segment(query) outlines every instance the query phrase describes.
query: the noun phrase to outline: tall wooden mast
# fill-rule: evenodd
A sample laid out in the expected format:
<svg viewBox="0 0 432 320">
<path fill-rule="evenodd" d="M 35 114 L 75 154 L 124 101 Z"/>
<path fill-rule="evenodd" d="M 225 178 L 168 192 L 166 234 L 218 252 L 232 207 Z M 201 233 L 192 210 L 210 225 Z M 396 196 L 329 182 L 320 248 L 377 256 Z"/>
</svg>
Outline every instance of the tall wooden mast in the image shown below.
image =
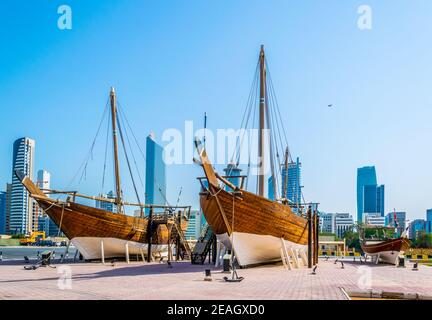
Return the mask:
<svg viewBox="0 0 432 320">
<path fill-rule="evenodd" d="M 289 150 L 287 146 L 285 153 L 284 162 L 283 167 L 284 165 L 285 178 L 283 182 L 282 191 L 282 198 L 287 199 L 288 197 L 288 178 L 289 160 Z"/>
<path fill-rule="evenodd" d="M 266 79 L 265 56 L 264 47 L 262 44 L 261 48 L 259 61 L 260 63 L 260 91 L 259 114 L 259 133 L 258 156 L 259 171 L 258 176 L 258 193 L 260 196 L 264 196 L 264 182 L 265 178 L 264 173 L 265 162 L 264 149 L 264 134 L 265 124 L 266 102 Z"/>
<path fill-rule="evenodd" d="M 116 204 L 118 213 L 123 213 L 122 206 L 122 196 L 120 176 L 118 153 L 117 130 L 116 126 L 117 122 L 117 114 L 116 97 L 114 88 L 112 86 L 110 94 L 111 114 L 112 123 L 113 143 L 114 165 L 115 172 L 116 192 Z"/>
</svg>

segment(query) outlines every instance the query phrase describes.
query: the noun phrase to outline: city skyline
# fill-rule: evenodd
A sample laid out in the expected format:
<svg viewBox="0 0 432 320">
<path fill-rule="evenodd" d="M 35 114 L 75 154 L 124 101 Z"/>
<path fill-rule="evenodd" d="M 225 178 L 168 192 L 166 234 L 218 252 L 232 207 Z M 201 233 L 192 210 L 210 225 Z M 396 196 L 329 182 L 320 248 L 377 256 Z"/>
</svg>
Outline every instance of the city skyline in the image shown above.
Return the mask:
<svg viewBox="0 0 432 320">
<path fill-rule="evenodd" d="M 8 27 L 1 30 L 0 34 L 8 40 L 0 52 L 2 71 L 0 78 L 3 107 L 0 128 L 0 183 L 4 186 L 11 180 L 11 145 L 18 137 L 27 136 L 38 141 L 36 168 L 44 167 L 53 174 L 53 188 L 66 189 L 89 148 L 111 85 L 118 89 L 119 99 L 138 132 L 137 138 L 143 148 L 148 134 L 154 130 L 158 138 L 166 128 L 183 128 L 185 120 L 193 120 L 196 127 L 202 127 L 204 111 L 208 113 L 208 130 L 225 127 L 239 128 L 260 44 L 265 44 L 279 102 L 284 112 L 290 149 L 302 159 L 302 176 L 306 201 L 319 201 L 322 211 L 356 213 L 355 170 L 361 166 L 375 165 L 379 173 L 379 180 L 386 185 L 385 207 L 407 212 L 408 219 L 424 218 L 426 210 L 431 207 L 428 185 L 432 177 L 430 163 L 431 151 L 426 147 L 432 134 L 429 122 L 430 116 L 429 74 L 432 70 L 428 63 L 430 47 L 426 40 L 432 25 L 426 13 L 432 11 L 432 4 L 426 2 L 409 9 L 402 1 L 393 1 L 389 7 L 375 1 L 369 1 L 375 17 L 371 31 L 359 31 L 356 24 L 358 3 L 350 0 L 335 6 L 324 4 L 288 4 L 278 0 L 271 11 L 257 1 L 251 1 L 241 26 L 236 23 L 236 18 L 244 9 L 243 2 L 231 4 L 229 13 L 218 4 L 174 4 L 168 9 L 155 3 L 143 4 L 137 1 L 126 3 L 114 2 L 109 5 L 96 1 L 83 7 L 78 1 L 69 1 L 75 16 L 72 31 L 57 30 L 57 4 L 43 0 L 38 5 L 19 2 L 5 4 L 11 15 L 3 18 Z M 184 189 L 181 202 L 197 208 L 199 185 L 195 178 L 200 175 L 199 168 L 192 165 L 167 166 L 167 197 L 172 204 L 176 202 L 180 186 Z M 88 170 L 86 185 L 79 186 L 84 193 L 99 194 L 100 169 Z M 259 16 L 268 17 L 268 24 L 259 28 L 254 24 Z M 176 26 L 176 35 L 171 35 L 172 29 L 165 25 L 168 20 Z M 415 165 L 406 171 L 408 153 Z M 124 189 L 132 190 L 130 182 L 124 181 Z M 95 150 L 95 157 L 103 157 L 103 151 Z M 127 39 L 122 35 L 132 32 L 135 36 Z M 416 185 L 415 192 L 406 186 Z M 230 115 L 221 120 L 219 114 Z M 212 14 L 200 15 L 201 10 Z"/>
</svg>

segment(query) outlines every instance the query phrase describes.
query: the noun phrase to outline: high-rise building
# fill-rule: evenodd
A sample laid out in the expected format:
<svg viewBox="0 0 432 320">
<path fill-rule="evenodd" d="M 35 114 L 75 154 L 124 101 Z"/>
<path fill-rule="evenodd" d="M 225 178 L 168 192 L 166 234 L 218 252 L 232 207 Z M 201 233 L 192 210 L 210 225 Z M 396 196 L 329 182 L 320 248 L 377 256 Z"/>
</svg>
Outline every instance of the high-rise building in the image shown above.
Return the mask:
<svg viewBox="0 0 432 320">
<path fill-rule="evenodd" d="M 363 215 L 365 212 L 370 213 L 379 213 L 381 217 L 385 217 L 385 209 L 384 205 L 385 201 L 385 185 L 377 185 L 376 171 L 374 166 L 368 166 L 368 167 L 357 168 L 357 221 L 360 222 L 364 221 Z"/>
<path fill-rule="evenodd" d="M 363 223 L 367 224 L 365 225 L 384 227 L 385 225 L 385 217 L 381 216 L 381 214 L 379 213 L 370 213 L 364 212 L 363 215 L 363 219 L 364 219 Z"/>
<path fill-rule="evenodd" d="M 383 217 L 385 216 L 385 209 L 384 205 L 385 195 L 385 186 L 383 185 L 379 185 L 376 190 L 377 194 L 377 201 L 376 212 L 380 213 L 380 216 Z"/>
<path fill-rule="evenodd" d="M 148 204 L 166 205 L 166 172 L 165 163 L 163 157 L 163 147 L 159 145 L 155 142 L 155 138 L 153 134 L 151 134 L 147 137 L 146 144 L 146 170 L 145 203 Z M 150 213 L 148 207 L 146 210 L 146 214 Z"/>
<path fill-rule="evenodd" d="M 382 217 L 384 217 L 384 185 L 376 186 L 378 185 L 365 185 L 363 188 L 363 213 L 377 213 Z"/>
<path fill-rule="evenodd" d="M 232 163 L 229 163 L 225 169 L 224 168 L 225 176 L 229 177 L 227 179 L 227 180 L 237 187 L 241 187 L 240 186 L 241 177 L 240 179 L 241 172 L 242 171 L 236 164 Z M 228 191 L 229 190 L 232 188 L 226 187 Z"/>
<path fill-rule="evenodd" d="M 0 235 L 2 234 L 6 234 L 6 206 L 7 196 L 6 192 L 2 191 L 0 193 Z"/>
<path fill-rule="evenodd" d="M 320 232 L 323 233 L 335 233 L 335 214 L 331 213 L 326 213 L 322 212 L 319 214 L 320 220 Z"/>
<path fill-rule="evenodd" d="M 397 228 L 397 234 L 400 235 L 405 231 L 406 227 L 406 212 L 389 212 L 391 213 L 387 213 L 386 218 L 385 224 L 388 228 L 389 227 Z M 395 214 L 396 216 L 396 222 L 395 219 Z"/>
<path fill-rule="evenodd" d="M 428 209 L 426 213 L 426 218 L 427 228 L 426 232 L 428 233 L 432 233 L 432 209 Z"/>
<path fill-rule="evenodd" d="M 301 163 L 297 157 L 296 161 L 288 163 L 288 169 L 285 168 L 285 166 L 282 166 L 281 174 L 282 176 L 282 186 L 281 195 L 283 190 L 283 186 L 285 185 L 287 189 L 287 199 L 294 203 L 302 203 L 301 188 L 302 188 L 301 183 Z"/>
<path fill-rule="evenodd" d="M 268 199 L 273 200 L 273 201 L 277 199 L 275 199 L 274 188 L 273 181 L 273 177 L 270 176 L 268 179 Z"/>
<path fill-rule="evenodd" d="M 190 214 L 189 219 L 188 227 L 185 233 L 185 239 L 188 240 L 196 240 L 200 238 L 201 234 L 201 232 L 205 223 L 205 220 L 203 214 L 201 210 L 191 210 Z"/>
<path fill-rule="evenodd" d="M 33 224 L 33 201 L 30 197 L 27 191 L 18 178 L 16 177 L 15 170 L 19 170 L 31 179 L 33 179 L 35 141 L 29 138 L 24 137 L 15 141 L 13 147 L 12 181 L 10 216 L 9 228 L 11 233 L 16 234 L 22 233 L 23 234 L 27 234 L 32 232 Z"/>
<path fill-rule="evenodd" d="M 354 220 L 352 216 L 348 213 L 336 213 L 335 216 L 335 231 L 336 235 L 339 239 L 344 237 L 346 232 L 352 230 L 354 225 Z"/>
<path fill-rule="evenodd" d="M 36 201 L 33 201 L 33 203 L 32 230 L 36 231 L 37 230 L 41 231 L 45 230 L 45 221 L 46 216 L 42 209 L 39 207 Z M 49 190 L 50 188 L 50 182 L 51 178 L 50 173 L 45 170 L 39 170 L 37 174 L 37 179 L 36 184 L 40 190 Z"/>
<path fill-rule="evenodd" d="M 117 207 L 114 203 L 97 200 L 96 199 L 95 204 L 96 208 L 102 209 L 107 211 L 116 212 Z M 99 196 L 100 198 L 109 199 L 116 199 L 116 197 L 113 191 L 111 191 L 107 193 L 109 194 L 100 194 Z"/>
<path fill-rule="evenodd" d="M 33 213 L 34 218 L 33 229 L 40 231 L 45 231 L 46 236 L 53 237 L 59 235 L 59 228 L 55 222 L 46 214 L 43 211 L 35 201 L 34 204 L 34 215 Z M 39 170 L 37 174 L 37 179 L 36 183 L 39 188 L 43 190 L 49 190 L 51 187 L 51 175 L 48 171 L 44 170 Z"/>
<path fill-rule="evenodd" d="M 11 183 L 7 183 L 6 186 L 6 209 L 5 228 L 5 232 L 6 234 L 10 234 L 10 217 L 11 203 L 12 189 L 12 185 Z"/>
<path fill-rule="evenodd" d="M 416 219 L 410 224 L 409 229 L 409 238 L 415 240 L 419 235 L 419 234 L 426 231 L 426 221 L 423 219 Z"/>
</svg>

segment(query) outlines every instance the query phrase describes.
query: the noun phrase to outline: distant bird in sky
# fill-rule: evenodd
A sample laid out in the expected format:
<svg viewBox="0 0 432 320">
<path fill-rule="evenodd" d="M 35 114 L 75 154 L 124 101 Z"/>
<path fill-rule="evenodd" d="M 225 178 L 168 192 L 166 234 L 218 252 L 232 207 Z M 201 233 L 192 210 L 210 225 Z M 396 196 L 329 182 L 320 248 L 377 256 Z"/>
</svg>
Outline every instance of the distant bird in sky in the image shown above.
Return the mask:
<svg viewBox="0 0 432 320">
<path fill-rule="evenodd" d="M 333 107 L 333 104 L 329 104 L 328 106 L 329 108 Z"/>
</svg>

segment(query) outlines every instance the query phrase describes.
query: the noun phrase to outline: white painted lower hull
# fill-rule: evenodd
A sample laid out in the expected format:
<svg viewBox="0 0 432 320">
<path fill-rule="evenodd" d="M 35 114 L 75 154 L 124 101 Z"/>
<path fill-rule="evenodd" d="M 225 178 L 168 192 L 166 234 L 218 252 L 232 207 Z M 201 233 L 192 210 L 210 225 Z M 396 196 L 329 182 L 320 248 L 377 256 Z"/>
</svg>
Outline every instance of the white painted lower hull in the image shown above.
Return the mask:
<svg viewBox="0 0 432 320">
<path fill-rule="evenodd" d="M 245 233 L 234 232 L 230 239 L 226 233 L 217 235 L 217 239 L 223 243 L 228 250 L 232 250 L 232 243 L 233 243 L 235 255 L 240 266 L 244 266 L 281 261 L 281 254 L 282 242 L 280 238 L 266 235 L 260 235 Z M 285 240 L 286 249 L 301 250 L 307 251 L 307 246 L 298 244 Z"/>
<path fill-rule="evenodd" d="M 107 258 L 117 258 L 126 257 L 126 244 L 128 244 L 128 249 L 129 255 L 142 255 L 147 256 L 148 245 L 144 243 L 141 243 L 114 238 L 84 237 L 76 237 L 71 240 L 72 243 L 83 256 L 87 260 L 93 260 L 102 259 L 102 243 L 103 241 L 104 257 Z M 168 250 L 168 245 L 152 245 L 151 247 L 152 253 L 166 255 Z"/>
<path fill-rule="evenodd" d="M 372 254 L 374 255 L 369 254 L 367 255 L 374 257 L 375 257 L 379 256 L 379 260 L 382 262 L 390 264 L 397 265 L 398 261 L 398 256 L 399 258 L 400 252 L 398 251 L 383 251 L 378 254 Z"/>
</svg>

